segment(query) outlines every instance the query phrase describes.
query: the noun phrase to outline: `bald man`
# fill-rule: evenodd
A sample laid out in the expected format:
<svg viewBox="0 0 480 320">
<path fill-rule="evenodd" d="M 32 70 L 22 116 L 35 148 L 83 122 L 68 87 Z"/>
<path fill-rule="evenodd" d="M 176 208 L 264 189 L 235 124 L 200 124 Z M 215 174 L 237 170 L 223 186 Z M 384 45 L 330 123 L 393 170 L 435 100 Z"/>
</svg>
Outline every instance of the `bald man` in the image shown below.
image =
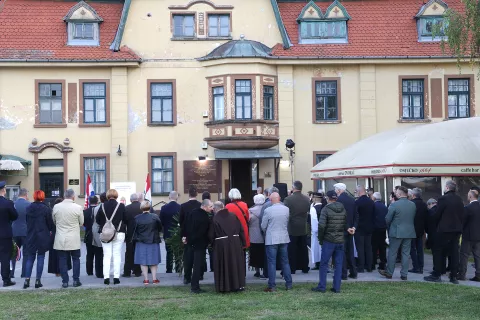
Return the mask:
<svg viewBox="0 0 480 320">
<path fill-rule="evenodd" d="M 280 260 L 284 278 L 286 282 L 286 290 L 292 289 L 292 279 L 288 256 L 288 244 L 290 241 L 288 230 L 289 216 L 289 209 L 281 203 L 281 199 L 279 193 L 273 192 L 270 197 L 272 205 L 266 209 L 262 220 L 261 227 L 265 234 L 265 245 L 268 263 L 268 278 L 269 276 L 268 286 L 265 290 L 265 292 L 272 292 L 276 291 L 276 285 L 275 281 L 276 275 L 276 270 L 277 252 L 280 256 Z"/>
</svg>

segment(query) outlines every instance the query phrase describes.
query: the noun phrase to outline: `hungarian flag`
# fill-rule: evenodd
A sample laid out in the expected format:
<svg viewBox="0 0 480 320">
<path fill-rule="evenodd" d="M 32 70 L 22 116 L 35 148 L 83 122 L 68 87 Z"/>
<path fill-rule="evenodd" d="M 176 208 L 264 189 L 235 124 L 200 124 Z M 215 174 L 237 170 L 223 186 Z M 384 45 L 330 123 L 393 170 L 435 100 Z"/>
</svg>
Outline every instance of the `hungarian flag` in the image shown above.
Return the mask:
<svg viewBox="0 0 480 320">
<path fill-rule="evenodd" d="M 145 184 L 144 195 L 144 199 L 150 201 L 151 203 L 151 188 L 150 175 L 148 172 L 147 175 Z"/>
<path fill-rule="evenodd" d="M 89 174 L 87 174 L 87 179 L 85 189 L 85 200 L 84 209 L 87 209 L 89 205 L 89 197 L 94 196 L 95 194 L 95 193 L 91 179 Z"/>
</svg>

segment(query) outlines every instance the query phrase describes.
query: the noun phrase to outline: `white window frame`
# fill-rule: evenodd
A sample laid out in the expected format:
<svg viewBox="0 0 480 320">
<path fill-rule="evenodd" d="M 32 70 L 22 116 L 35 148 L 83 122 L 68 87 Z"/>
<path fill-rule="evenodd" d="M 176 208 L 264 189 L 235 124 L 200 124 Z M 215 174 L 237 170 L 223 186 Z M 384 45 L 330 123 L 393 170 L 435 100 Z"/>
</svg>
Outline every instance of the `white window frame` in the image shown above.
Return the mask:
<svg viewBox="0 0 480 320">
<path fill-rule="evenodd" d="M 99 46 L 99 23 L 97 22 L 85 21 L 77 21 L 75 22 L 68 22 L 68 43 L 66 44 L 73 46 Z M 92 23 L 93 25 L 93 33 L 94 37 L 92 41 L 92 39 L 77 39 L 74 37 L 75 33 L 75 25 L 80 23 L 84 24 L 85 23 Z"/>
<path fill-rule="evenodd" d="M 443 40 L 447 41 L 448 37 L 444 35 L 439 35 L 434 37 L 431 35 L 422 35 L 422 29 L 424 21 L 424 20 L 435 19 L 443 19 L 442 23 L 446 24 L 445 23 L 445 21 L 444 17 L 432 16 L 423 16 L 425 17 L 420 17 L 417 21 L 418 42 L 439 42 Z M 444 33 L 447 26 L 443 25 Z"/>
</svg>

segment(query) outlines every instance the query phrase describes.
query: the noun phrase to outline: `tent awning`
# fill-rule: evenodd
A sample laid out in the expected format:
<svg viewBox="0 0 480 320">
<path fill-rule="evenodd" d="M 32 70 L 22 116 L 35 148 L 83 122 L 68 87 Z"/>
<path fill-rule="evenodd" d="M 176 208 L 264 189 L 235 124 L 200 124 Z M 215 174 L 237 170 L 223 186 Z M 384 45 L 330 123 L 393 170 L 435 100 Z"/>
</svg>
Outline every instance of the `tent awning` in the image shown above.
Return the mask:
<svg viewBox="0 0 480 320">
<path fill-rule="evenodd" d="M 22 164 L 22 163 L 16 160 L 0 160 L 0 170 L 3 171 L 21 171 L 25 169 L 25 168 Z"/>
<path fill-rule="evenodd" d="M 311 179 L 352 178 L 357 177 L 396 176 L 480 176 L 480 168 L 480 117 L 452 120 L 423 125 L 403 126 L 377 134 L 357 142 L 339 151 L 316 165 L 311 171 Z"/>
<path fill-rule="evenodd" d="M 256 150 L 225 150 L 215 149 L 215 157 L 217 160 L 230 159 L 277 159 L 282 158 L 278 150 L 274 149 Z"/>
</svg>

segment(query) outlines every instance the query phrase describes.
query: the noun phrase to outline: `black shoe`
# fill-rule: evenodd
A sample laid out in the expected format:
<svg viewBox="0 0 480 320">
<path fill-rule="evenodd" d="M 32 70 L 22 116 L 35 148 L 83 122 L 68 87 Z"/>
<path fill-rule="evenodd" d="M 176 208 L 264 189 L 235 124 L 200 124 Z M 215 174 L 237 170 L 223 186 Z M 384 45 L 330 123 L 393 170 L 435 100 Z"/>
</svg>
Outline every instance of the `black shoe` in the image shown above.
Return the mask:
<svg viewBox="0 0 480 320">
<path fill-rule="evenodd" d="M 38 288 L 36 289 L 43 287 L 43 285 L 40 280 L 41 279 L 37 279 L 35 282 L 35 288 Z"/>
<path fill-rule="evenodd" d="M 114 280 L 113 284 L 116 285 L 120 284 L 120 282 L 119 278 L 114 278 Z"/>
<path fill-rule="evenodd" d="M 194 294 L 198 294 L 205 293 L 206 291 L 201 289 L 193 290 L 192 288 L 191 293 Z"/>
<path fill-rule="evenodd" d="M 257 278 L 261 277 L 260 276 L 260 273 L 258 272 L 256 272 L 253 276 Z"/>
<path fill-rule="evenodd" d="M 407 281 L 407 276 L 401 276 L 401 280 L 406 281 Z"/>
<path fill-rule="evenodd" d="M 191 281 L 186 279 L 185 278 L 183 282 L 185 286 L 186 285 L 187 285 L 191 283 Z"/>
<path fill-rule="evenodd" d="M 479 282 L 480 282 L 480 277 L 476 276 L 474 277 L 469 279 L 470 281 Z"/>
<path fill-rule="evenodd" d="M 348 277 L 342 277 L 341 279 L 344 281 L 348 280 Z"/>
<path fill-rule="evenodd" d="M 128 278 L 132 277 L 131 276 L 131 274 L 125 274 L 125 273 L 121 275 L 121 277 Z"/>
<path fill-rule="evenodd" d="M 265 280 L 268 279 L 268 276 L 262 275 L 260 277 L 261 280 Z"/>
<path fill-rule="evenodd" d="M 140 274 L 134 274 L 135 278 L 136 276 L 137 278 L 142 276 L 141 272 Z"/>
<path fill-rule="evenodd" d="M 462 281 L 466 281 L 466 277 L 461 275 L 458 275 L 457 278 L 457 280 Z"/>
<path fill-rule="evenodd" d="M 411 269 L 407 271 L 410 273 L 421 274 L 423 274 L 423 270 L 421 269 Z"/>
<path fill-rule="evenodd" d="M 172 273 L 172 270 L 167 270 L 166 272 L 167 274 Z"/>
<path fill-rule="evenodd" d="M 204 277 L 202 275 L 199 279 L 199 281 L 203 281 L 204 279 Z"/>
<path fill-rule="evenodd" d="M 315 287 L 311 289 L 311 291 L 316 292 L 325 293 L 325 290 L 323 290 L 317 287 Z"/>
<path fill-rule="evenodd" d="M 108 278 L 106 279 L 104 279 L 104 284 L 106 285 L 110 285 L 110 279 Z"/>
<path fill-rule="evenodd" d="M 102 275 L 97 275 L 96 277 L 100 279 L 103 279 L 105 277 Z"/>
<path fill-rule="evenodd" d="M 424 280 L 430 282 L 434 282 L 438 283 L 442 282 L 441 277 L 437 277 L 433 275 L 429 275 L 431 276 L 424 277 Z"/>
<path fill-rule="evenodd" d="M 10 280 L 7 280 L 3 282 L 3 287 L 6 287 L 13 286 L 17 283 Z"/>
<path fill-rule="evenodd" d="M 62 283 L 62 288 L 68 288 L 69 284 L 67 283 Z"/>
<path fill-rule="evenodd" d="M 330 291 L 334 293 L 340 293 L 340 291 L 337 291 L 333 288 L 331 288 Z"/>
<path fill-rule="evenodd" d="M 383 276 L 388 279 L 392 279 L 392 275 L 391 275 L 386 271 L 382 270 L 378 270 L 379 274 Z"/>
<path fill-rule="evenodd" d="M 87 273 L 87 276 L 93 276 L 93 273 Z"/>
<path fill-rule="evenodd" d="M 25 279 L 24 286 L 23 284 L 23 289 L 26 289 L 30 287 L 30 279 Z"/>
<path fill-rule="evenodd" d="M 357 279 L 358 276 L 356 275 L 349 274 L 348 277 L 349 278 L 353 279 Z"/>
<path fill-rule="evenodd" d="M 451 277 L 450 280 L 451 283 L 455 284 L 459 284 L 459 282 L 456 277 Z"/>
<path fill-rule="evenodd" d="M 73 282 L 73 287 L 78 287 L 82 286 L 82 283 L 78 280 L 74 281 Z"/>
<path fill-rule="evenodd" d="M 307 274 L 310 270 L 310 269 L 308 266 L 307 269 L 302 270 L 302 273 Z"/>
</svg>

